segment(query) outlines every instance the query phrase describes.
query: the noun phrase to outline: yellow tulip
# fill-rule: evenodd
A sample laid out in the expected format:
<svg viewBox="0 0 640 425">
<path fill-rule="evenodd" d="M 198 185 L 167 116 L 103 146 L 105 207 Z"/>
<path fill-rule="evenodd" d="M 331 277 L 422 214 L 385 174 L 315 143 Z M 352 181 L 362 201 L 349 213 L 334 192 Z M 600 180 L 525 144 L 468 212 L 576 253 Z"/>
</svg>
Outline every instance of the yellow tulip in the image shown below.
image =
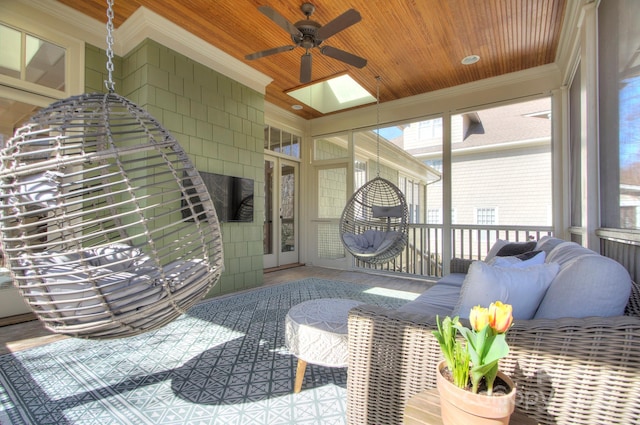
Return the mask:
<svg viewBox="0 0 640 425">
<path fill-rule="evenodd" d="M 489 322 L 489 310 L 479 305 L 472 307 L 470 312 L 469 319 L 471 326 L 474 331 L 479 331 L 483 329 Z"/>
<path fill-rule="evenodd" d="M 512 306 L 508 304 L 504 304 L 500 301 L 496 301 L 490 305 L 488 310 L 489 322 L 490 326 L 499 334 L 504 333 L 509 329 L 513 321 Z"/>
</svg>

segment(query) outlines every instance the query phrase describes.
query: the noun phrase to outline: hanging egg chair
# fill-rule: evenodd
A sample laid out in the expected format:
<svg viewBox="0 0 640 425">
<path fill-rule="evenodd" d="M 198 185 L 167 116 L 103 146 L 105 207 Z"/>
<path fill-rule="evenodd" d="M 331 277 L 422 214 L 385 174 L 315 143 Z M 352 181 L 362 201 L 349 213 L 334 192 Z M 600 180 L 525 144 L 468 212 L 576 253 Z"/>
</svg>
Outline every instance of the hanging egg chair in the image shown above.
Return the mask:
<svg viewBox="0 0 640 425">
<path fill-rule="evenodd" d="M 126 99 L 110 91 L 106 94 L 86 94 L 61 100 L 36 113 L 25 126 L 17 130 L 0 154 L 0 234 L 5 262 L 19 291 L 38 318 L 53 332 L 78 337 L 104 339 L 131 336 L 161 327 L 179 316 L 201 299 L 219 279 L 223 266 L 222 242 L 218 220 L 211 199 L 200 176 L 175 138 L 145 111 Z"/>
<path fill-rule="evenodd" d="M 376 103 L 377 119 L 377 128 L 376 132 L 378 175 L 358 189 L 347 202 L 340 219 L 340 236 L 345 249 L 357 259 L 370 264 L 380 264 L 389 262 L 398 256 L 406 246 L 408 229 L 408 208 L 405 197 L 398 187 L 389 181 L 379 176 L 380 150 L 379 112 L 380 86 L 380 77 L 376 77 L 377 83 Z"/>
<path fill-rule="evenodd" d="M 357 259 L 367 263 L 378 264 L 389 262 L 398 256 L 406 246 L 408 226 L 408 208 L 404 195 L 394 184 L 387 180 L 378 176 L 364 185 L 354 193 L 344 208 L 340 221 L 340 235 L 345 249 Z"/>
</svg>

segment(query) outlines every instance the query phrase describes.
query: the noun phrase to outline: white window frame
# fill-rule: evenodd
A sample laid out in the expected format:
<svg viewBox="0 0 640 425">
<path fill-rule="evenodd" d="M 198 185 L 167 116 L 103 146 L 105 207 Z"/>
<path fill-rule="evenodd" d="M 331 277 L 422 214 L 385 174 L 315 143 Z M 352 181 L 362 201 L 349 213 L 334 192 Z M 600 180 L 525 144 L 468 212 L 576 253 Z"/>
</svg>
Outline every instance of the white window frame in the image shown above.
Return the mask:
<svg viewBox="0 0 640 425">
<path fill-rule="evenodd" d="M 427 224 L 441 224 L 442 222 L 442 209 L 440 208 L 431 208 L 427 210 Z M 431 219 L 435 214 L 435 219 L 436 221 L 431 220 Z"/>
<path fill-rule="evenodd" d="M 0 96 L 18 100 L 15 96 L 10 95 L 16 91 L 6 90 L 8 88 L 26 92 L 21 96 L 23 101 L 37 105 L 42 103 L 41 97 L 58 100 L 85 92 L 85 43 L 81 40 L 66 34 L 42 21 L 35 18 L 32 8 L 21 9 L 23 5 L 9 3 L 0 5 L 0 22 L 4 25 L 26 33 L 61 47 L 65 49 L 65 90 L 59 90 L 0 74 Z M 105 73 L 106 71 L 106 55 L 105 57 Z M 35 93 L 35 97 L 27 96 Z"/>
<path fill-rule="evenodd" d="M 474 224 L 480 226 L 496 225 L 499 223 L 498 216 L 498 208 L 496 207 L 475 207 L 474 210 Z M 492 223 L 479 223 L 478 216 L 478 215 L 481 210 L 493 211 L 494 222 Z"/>
</svg>

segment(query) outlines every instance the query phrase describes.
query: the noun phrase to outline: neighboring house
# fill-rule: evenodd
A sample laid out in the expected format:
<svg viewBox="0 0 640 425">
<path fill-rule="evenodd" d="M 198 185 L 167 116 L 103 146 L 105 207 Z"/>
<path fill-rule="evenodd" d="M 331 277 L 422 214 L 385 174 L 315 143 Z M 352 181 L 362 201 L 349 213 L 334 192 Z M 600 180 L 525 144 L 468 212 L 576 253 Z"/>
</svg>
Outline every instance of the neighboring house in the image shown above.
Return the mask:
<svg viewBox="0 0 640 425">
<path fill-rule="evenodd" d="M 551 100 L 546 98 L 523 102 L 451 116 L 452 169 L 451 174 L 452 196 L 452 224 L 481 227 L 513 225 L 522 226 L 552 226 Z M 443 130 L 443 118 L 416 121 L 398 127 L 402 134 L 389 141 L 442 173 Z M 413 222 L 442 225 L 443 221 L 442 201 L 443 197 L 443 182 L 441 178 L 426 185 L 426 194 L 420 202 L 422 214 Z M 491 244 L 496 237 L 482 232 L 478 237 L 483 248 Z M 470 236 L 457 235 L 456 245 L 469 244 Z M 473 255 L 485 255 L 474 246 Z"/>
<path fill-rule="evenodd" d="M 453 224 L 502 225 L 525 225 L 548 226 L 552 225 L 551 208 L 551 109 L 549 97 L 533 101 L 520 103 L 458 115 L 452 116 L 452 194 Z M 442 156 L 441 125 L 426 125 L 421 121 L 404 128 L 404 142 L 405 149 L 428 164 L 441 164 Z M 429 186 L 427 211 L 441 208 L 442 182 Z M 440 129 L 440 134 L 423 142 L 420 136 L 425 127 Z M 431 217 L 442 217 L 442 214 L 431 213 Z M 430 120 L 434 123 L 442 120 Z"/>
</svg>

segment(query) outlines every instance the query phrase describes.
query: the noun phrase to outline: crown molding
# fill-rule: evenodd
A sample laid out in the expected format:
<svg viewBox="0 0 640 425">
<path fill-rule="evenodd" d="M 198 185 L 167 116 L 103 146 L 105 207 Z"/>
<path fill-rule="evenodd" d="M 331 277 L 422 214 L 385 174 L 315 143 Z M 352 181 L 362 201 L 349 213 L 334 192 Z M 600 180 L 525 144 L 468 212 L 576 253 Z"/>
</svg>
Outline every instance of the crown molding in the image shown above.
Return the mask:
<svg viewBox="0 0 640 425">
<path fill-rule="evenodd" d="M 272 79 L 187 31 L 161 16 L 144 7 L 140 7 L 115 31 L 114 38 L 118 40 L 116 54 L 123 56 L 132 50 L 147 38 L 151 39 L 210 68 L 263 94 L 266 92 L 266 86 L 271 83 Z"/>
</svg>

